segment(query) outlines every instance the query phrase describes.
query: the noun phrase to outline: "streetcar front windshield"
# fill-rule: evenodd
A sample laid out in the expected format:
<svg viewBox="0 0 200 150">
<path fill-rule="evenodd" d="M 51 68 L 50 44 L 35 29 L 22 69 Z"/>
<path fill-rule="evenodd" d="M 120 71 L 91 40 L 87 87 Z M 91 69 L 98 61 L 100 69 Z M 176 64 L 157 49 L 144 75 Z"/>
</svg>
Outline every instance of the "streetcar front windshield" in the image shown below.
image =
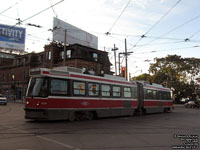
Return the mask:
<svg viewBox="0 0 200 150">
<path fill-rule="evenodd" d="M 46 97 L 48 96 L 48 92 L 47 88 L 48 89 L 47 87 L 48 83 L 47 85 L 48 81 L 47 78 L 44 78 L 40 77 L 38 78 L 31 78 L 29 85 L 28 91 L 27 93 L 27 97 Z"/>
</svg>

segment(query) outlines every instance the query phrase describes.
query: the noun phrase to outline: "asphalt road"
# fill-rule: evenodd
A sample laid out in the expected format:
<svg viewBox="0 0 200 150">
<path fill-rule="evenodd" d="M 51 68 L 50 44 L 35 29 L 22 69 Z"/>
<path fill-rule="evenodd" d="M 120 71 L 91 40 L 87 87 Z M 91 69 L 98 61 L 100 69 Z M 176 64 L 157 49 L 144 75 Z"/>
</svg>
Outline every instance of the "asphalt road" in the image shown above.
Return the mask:
<svg viewBox="0 0 200 150">
<path fill-rule="evenodd" d="M 66 121 L 46 122 L 38 122 L 28 121 L 24 119 L 24 105 L 19 103 L 10 103 L 6 106 L 0 106 L 0 150 L 157 150 L 188 149 L 197 150 L 200 138 L 200 109 L 187 109 L 177 105 L 172 113 L 153 114 L 143 116 L 110 118 L 88 121 L 70 122 Z"/>
</svg>

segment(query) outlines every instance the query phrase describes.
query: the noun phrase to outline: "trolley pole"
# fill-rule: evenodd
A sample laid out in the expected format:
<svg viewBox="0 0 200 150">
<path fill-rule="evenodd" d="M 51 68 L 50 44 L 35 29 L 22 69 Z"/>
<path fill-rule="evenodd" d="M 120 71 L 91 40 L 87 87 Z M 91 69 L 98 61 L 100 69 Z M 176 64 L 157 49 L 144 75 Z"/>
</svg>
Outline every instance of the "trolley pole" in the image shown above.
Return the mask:
<svg viewBox="0 0 200 150">
<path fill-rule="evenodd" d="M 65 29 L 64 32 L 64 51 L 63 62 L 63 66 L 65 66 L 66 62 L 66 42 L 67 44 L 66 39 L 67 33 L 67 29 Z"/>
<path fill-rule="evenodd" d="M 114 55 L 115 67 L 115 75 L 117 75 L 117 68 L 116 55 L 116 50 L 117 50 L 119 49 L 115 47 L 115 43 L 114 45 L 114 49 L 111 50 L 114 51 Z"/>
</svg>

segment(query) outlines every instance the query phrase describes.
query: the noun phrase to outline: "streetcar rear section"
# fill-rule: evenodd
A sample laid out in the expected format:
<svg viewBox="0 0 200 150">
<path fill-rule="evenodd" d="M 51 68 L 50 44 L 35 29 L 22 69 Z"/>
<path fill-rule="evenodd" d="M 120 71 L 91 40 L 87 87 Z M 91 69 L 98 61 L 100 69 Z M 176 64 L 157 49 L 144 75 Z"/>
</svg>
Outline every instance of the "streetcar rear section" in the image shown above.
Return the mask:
<svg viewBox="0 0 200 150">
<path fill-rule="evenodd" d="M 144 81 L 138 81 L 138 87 L 140 90 L 139 97 L 140 105 L 139 109 L 141 110 L 143 114 L 148 113 L 154 113 L 165 112 L 169 112 L 173 110 L 173 106 L 172 93 L 170 89 L 168 88 L 166 88 L 159 84 L 151 83 Z"/>
</svg>

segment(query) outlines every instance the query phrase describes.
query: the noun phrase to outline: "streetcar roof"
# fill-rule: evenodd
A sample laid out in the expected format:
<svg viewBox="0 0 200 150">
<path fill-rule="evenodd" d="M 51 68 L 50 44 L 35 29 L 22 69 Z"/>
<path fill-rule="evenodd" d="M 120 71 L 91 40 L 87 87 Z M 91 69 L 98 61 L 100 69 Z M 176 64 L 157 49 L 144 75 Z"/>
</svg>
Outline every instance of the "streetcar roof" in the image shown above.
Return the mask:
<svg viewBox="0 0 200 150">
<path fill-rule="evenodd" d="M 37 77 L 48 76 L 60 78 L 68 78 L 85 81 L 89 81 L 103 83 L 121 84 L 129 86 L 135 85 L 136 87 L 136 82 L 131 81 L 126 81 L 126 79 L 122 77 L 112 75 L 108 75 L 106 74 L 103 76 L 99 76 L 87 74 L 80 72 L 81 69 L 69 67 L 60 67 L 58 68 L 49 69 L 47 68 L 41 68 L 31 69 L 30 72 L 30 76 L 33 77 Z"/>
<path fill-rule="evenodd" d="M 154 89 L 158 90 L 169 91 L 172 91 L 168 88 L 162 86 L 164 85 L 149 82 L 147 81 L 135 81 L 144 85 L 142 86 L 146 89 L 153 89 L 156 90 Z"/>
</svg>

